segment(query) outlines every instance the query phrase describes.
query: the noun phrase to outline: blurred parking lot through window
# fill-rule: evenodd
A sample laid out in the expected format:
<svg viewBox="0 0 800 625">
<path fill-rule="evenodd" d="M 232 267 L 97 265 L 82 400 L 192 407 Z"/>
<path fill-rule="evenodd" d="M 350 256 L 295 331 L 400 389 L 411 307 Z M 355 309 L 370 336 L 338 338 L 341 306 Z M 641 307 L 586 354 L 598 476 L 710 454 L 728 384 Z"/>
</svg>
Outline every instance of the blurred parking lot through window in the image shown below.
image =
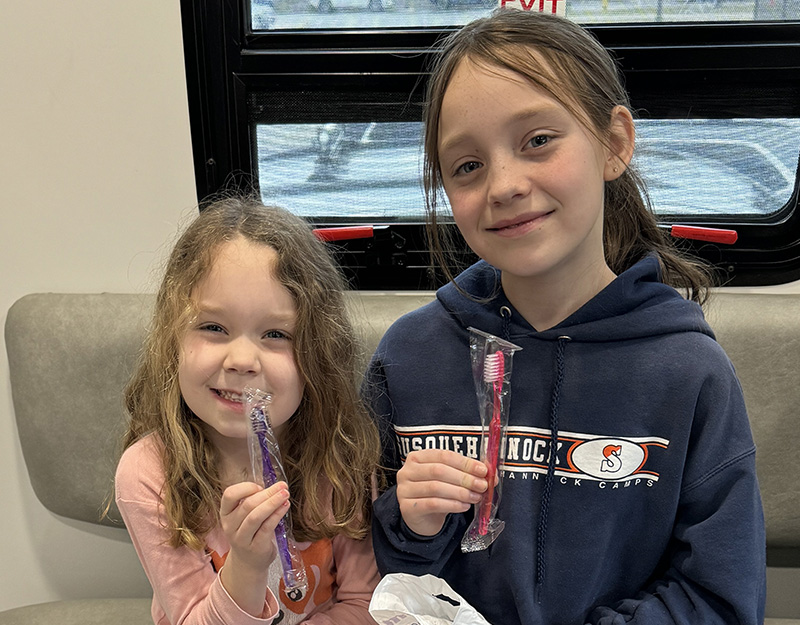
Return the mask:
<svg viewBox="0 0 800 625">
<path fill-rule="evenodd" d="M 374 123 L 341 123 L 258 125 L 255 132 L 258 158 L 258 181 L 264 201 L 292 206 L 295 211 L 309 218 L 343 218 L 359 221 L 418 221 L 424 218 L 421 185 L 421 123 Z M 800 120 L 741 119 L 723 120 L 641 120 L 637 122 L 638 139 L 635 160 L 648 186 L 655 211 L 661 215 L 718 219 L 727 215 L 761 217 L 777 213 L 791 198 L 797 168 L 800 139 Z"/>
</svg>

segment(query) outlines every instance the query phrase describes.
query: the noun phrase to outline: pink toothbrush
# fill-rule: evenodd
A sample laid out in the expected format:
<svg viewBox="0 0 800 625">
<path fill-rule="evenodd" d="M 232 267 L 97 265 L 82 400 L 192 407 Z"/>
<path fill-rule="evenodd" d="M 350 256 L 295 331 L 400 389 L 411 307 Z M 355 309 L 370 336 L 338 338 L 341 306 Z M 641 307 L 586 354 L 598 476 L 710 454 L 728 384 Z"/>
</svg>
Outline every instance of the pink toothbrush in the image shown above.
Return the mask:
<svg viewBox="0 0 800 625">
<path fill-rule="evenodd" d="M 481 451 L 479 459 L 487 465 L 487 489 L 474 506 L 473 518 L 461 540 L 461 549 L 464 554 L 488 549 L 504 529 L 506 523 L 497 517 L 497 509 L 501 501 L 503 475 L 500 471 L 504 442 L 509 415 L 509 405 L 513 354 L 521 347 L 470 326 L 470 357 L 481 424 L 480 439 Z"/>
<path fill-rule="evenodd" d="M 483 376 L 484 382 L 492 385 L 493 407 L 492 416 L 489 426 L 488 440 L 485 460 L 488 467 L 487 479 L 488 487 L 484 495 L 480 506 L 478 531 L 480 535 L 486 535 L 491 515 L 499 457 L 501 434 L 502 393 L 504 370 L 504 360 L 502 350 L 485 356 Z"/>
</svg>

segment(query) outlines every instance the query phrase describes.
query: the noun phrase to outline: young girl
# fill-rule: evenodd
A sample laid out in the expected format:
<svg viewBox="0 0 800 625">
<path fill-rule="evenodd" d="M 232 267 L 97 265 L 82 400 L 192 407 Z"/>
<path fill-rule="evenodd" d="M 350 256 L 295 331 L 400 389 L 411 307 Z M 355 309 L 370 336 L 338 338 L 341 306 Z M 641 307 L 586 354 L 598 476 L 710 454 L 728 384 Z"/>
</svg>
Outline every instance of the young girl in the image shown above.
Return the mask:
<svg viewBox="0 0 800 625">
<path fill-rule="evenodd" d="M 116 500 L 153 589 L 152 617 L 156 624 L 310 623 L 318 625 L 372 623 L 367 607 L 378 578 L 369 534 L 371 479 L 380 452 L 377 430 L 359 401 L 355 373 L 358 354 L 343 303 L 343 282 L 323 244 L 316 240 L 305 222 L 282 210 L 247 200 L 225 199 L 205 208 L 176 243 L 157 297 L 153 322 L 140 362 L 124 396 L 131 419 L 116 477 Z M 287 480 L 264 489 L 250 481 L 246 418 L 241 397 L 245 386 L 271 392 L 270 420 L 279 442 Z M 276 525 L 291 508 L 294 531 L 309 580 L 307 593 L 301 598 L 286 595 L 274 539 Z"/>
<path fill-rule="evenodd" d="M 460 233 L 481 260 L 439 291 L 435 302 L 400 319 L 386 334 L 371 362 L 368 393 L 384 437 L 385 462 L 397 469 L 396 482 L 374 505 L 373 539 L 380 571 L 439 575 L 495 625 L 667 624 L 762 623 L 765 588 L 765 537 L 752 440 L 740 386 L 700 309 L 709 283 L 702 268 L 671 249 L 648 208 L 630 163 L 634 146 L 634 127 L 627 98 L 610 55 L 582 29 L 568 21 L 539 13 L 501 10 L 466 26 L 448 40 L 430 81 L 425 126 L 426 186 L 434 242 L 438 193 L 443 189 Z M 497 514 L 506 528 L 487 550 L 463 554 L 459 544 L 473 517 L 473 506 L 487 488 L 487 466 L 478 461 L 481 428 L 469 353 L 470 326 L 508 340 L 523 348 L 514 355 L 509 422 L 501 475 L 504 490 Z"/>
</svg>

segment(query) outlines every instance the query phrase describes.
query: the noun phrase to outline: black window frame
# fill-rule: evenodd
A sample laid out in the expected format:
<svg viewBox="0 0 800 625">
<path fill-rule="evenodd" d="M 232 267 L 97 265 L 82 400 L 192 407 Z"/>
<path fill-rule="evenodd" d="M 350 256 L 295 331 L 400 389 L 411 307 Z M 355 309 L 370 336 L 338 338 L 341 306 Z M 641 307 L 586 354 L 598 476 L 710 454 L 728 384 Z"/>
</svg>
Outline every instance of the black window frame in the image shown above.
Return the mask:
<svg viewBox="0 0 800 625">
<path fill-rule="evenodd" d="M 247 101 L 257 93 L 267 93 L 278 103 L 283 93 L 320 94 L 320 101 L 339 103 L 325 112 L 325 118 L 295 121 L 374 121 L 419 121 L 427 68 L 440 38 L 459 27 L 261 32 L 251 31 L 248 0 L 181 0 L 189 109 L 198 201 L 201 206 L 206 198 L 222 190 L 253 190 L 257 169 L 250 134 L 253 113 Z M 638 116 L 662 119 L 707 118 L 800 118 L 800 21 L 780 22 L 587 25 L 588 29 L 618 58 Z M 769 217 L 680 220 L 681 224 L 737 229 L 738 241 L 731 246 L 684 240 L 685 247 L 716 267 L 720 284 L 739 286 L 779 284 L 800 279 L 800 222 L 798 176 L 796 172 L 794 192 L 784 208 Z M 384 222 L 374 239 L 337 243 L 340 261 L 357 289 L 429 289 L 440 285 L 442 276 L 430 269 L 422 223 Z M 284 115 L 268 106 L 259 115 Z M 465 252 L 463 262 L 473 258 Z"/>
</svg>

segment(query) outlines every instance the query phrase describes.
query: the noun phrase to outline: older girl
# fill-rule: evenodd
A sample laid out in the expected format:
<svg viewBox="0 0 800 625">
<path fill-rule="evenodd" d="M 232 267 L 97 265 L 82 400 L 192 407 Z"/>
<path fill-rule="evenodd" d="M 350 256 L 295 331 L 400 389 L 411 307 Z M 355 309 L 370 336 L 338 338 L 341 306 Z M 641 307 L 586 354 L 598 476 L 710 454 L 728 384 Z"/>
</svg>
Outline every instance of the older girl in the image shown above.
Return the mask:
<svg viewBox="0 0 800 625">
<path fill-rule="evenodd" d="M 561 18 L 536 13 L 502 10 L 466 26 L 447 41 L 430 81 L 425 128 L 425 183 L 435 244 L 440 192 L 444 191 L 460 234 L 481 260 L 438 291 L 436 301 L 398 321 L 386 334 L 371 363 L 369 395 L 383 432 L 386 463 L 397 469 L 396 482 L 375 504 L 374 541 L 381 572 L 433 573 L 445 579 L 494 625 L 668 624 L 762 623 L 765 589 L 764 523 L 755 470 L 755 452 L 739 382 L 700 310 L 709 284 L 705 270 L 673 249 L 656 224 L 631 163 L 636 135 L 628 101 L 611 56 L 583 29 Z M 478 461 L 480 425 L 469 354 L 469 327 L 509 340 L 523 348 L 514 357 L 509 424 L 501 473 L 504 493 L 496 515 L 506 527 L 487 550 L 463 554 L 458 545 L 487 486 L 487 466 Z"/>
</svg>

